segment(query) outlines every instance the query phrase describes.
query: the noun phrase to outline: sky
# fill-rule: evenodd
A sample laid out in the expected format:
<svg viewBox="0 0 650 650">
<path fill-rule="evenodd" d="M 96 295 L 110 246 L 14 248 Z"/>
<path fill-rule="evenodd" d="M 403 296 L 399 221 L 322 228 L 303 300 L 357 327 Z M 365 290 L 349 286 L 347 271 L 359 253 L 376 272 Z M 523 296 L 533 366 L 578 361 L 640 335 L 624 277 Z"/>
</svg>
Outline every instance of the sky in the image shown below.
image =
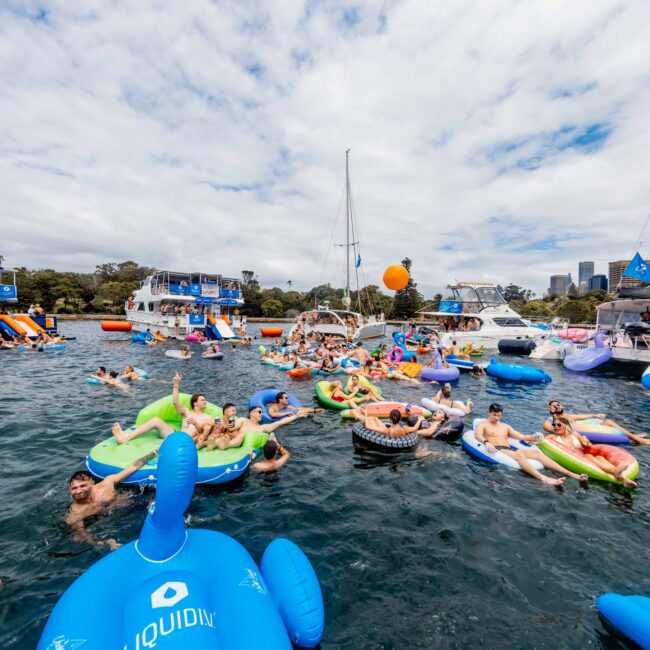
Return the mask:
<svg viewBox="0 0 650 650">
<path fill-rule="evenodd" d="M 306 290 L 323 281 L 343 286 L 342 244 L 346 149 L 350 148 L 350 178 L 361 249 L 361 283 L 380 284 L 384 268 L 409 256 L 419 290 L 428 298 L 454 280 L 512 282 L 542 295 L 552 274 L 570 272 L 576 280 L 579 260 L 595 261 L 596 272 L 607 273 L 607 261 L 631 258 L 650 209 L 649 157 L 650 149 L 650 3 L 582 0 L 398 1 L 337 2 L 306 0 L 144 2 L 4 0 L 0 5 L 0 248 L 6 266 L 90 272 L 97 264 L 130 260 L 162 269 L 213 272 L 238 277 L 243 269 L 255 271 L 262 286 Z"/>
</svg>

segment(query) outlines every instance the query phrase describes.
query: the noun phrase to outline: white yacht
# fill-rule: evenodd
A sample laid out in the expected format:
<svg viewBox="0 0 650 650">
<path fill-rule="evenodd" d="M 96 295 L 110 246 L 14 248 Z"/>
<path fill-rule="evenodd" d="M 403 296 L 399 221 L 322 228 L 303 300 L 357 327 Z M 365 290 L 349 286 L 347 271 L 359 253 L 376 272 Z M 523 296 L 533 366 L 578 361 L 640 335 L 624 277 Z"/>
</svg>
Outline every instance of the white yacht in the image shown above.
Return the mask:
<svg viewBox="0 0 650 650">
<path fill-rule="evenodd" d="M 304 312 L 299 315 L 291 329 L 290 334 L 295 332 L 307 335 L 313 332 L 318 334 L 339 336 L 350 339 L 366 339 L 384 336 L 386 324 L 383 315 L 365 317 L 361 314 L 354 311 L 331 309 L 328 301 L 323 305 L 319 305 L 313 310 Z"/>
<path fill-rule="evenodd" d="M 448 287 L 452 294 L 440 302 L 437 311 L 429 311 L 425 308 L 416 313 L 426 321 L 416 323 L 429 326 L 437 331 L 443 345 L 455 340 L 461 347 L 468 342 L 491 349 L 496 349 L 501 339 L 528 339 L 537 342 L 547 335 L 546 330 L 527 322 L 509 306 L 495 284 L 483 282 L 459 281 Z"/>
<path fill-rule="evenodd" d="M 612 352 L 612 360 L 624 363 L 642 364 L 646 365 L 650 364 L 650 287 L 620 288 L 616 297 L 613 301 L 601 304 L 597 309 L 597 330 L 606 330 L 610 334 L 603 339 L 604 344 L 610 347 Z"/>
<path fill-rule="evenodd" d="M 244 305 L 239 280 L 214 274 L 198 273 L 182 273 L 170 271 L 158 271 L 145 279 L 125 305 L 127 320 L 132 323 L 134 331 L 146 331 L 159 332 L 162 336 L 182 338 L 196 331 L 203 333 L 210 339 L 226 339 L 236 337 L 233 329 L 237 329 L 244 323 L 238 313 L 238 307 Z"/>
<path fill-rule="evenodd" d="M 351 310 L 350 286 L 351 270 L 353 264 L 357 281 L 357 295 L 360 296 L 358 277 L 357 271 L 361 263 L 360 254 L 358 248 L 359 242 L 355 240 L 357 231 L 352 204 L 349 171 L 349 148 L 346 152 L 346 243 L 340 245 L 346 249 L 346 284 L 343 302 L 345 310 L 331 309 L 327 301 L 322 305 L 318 305 L 312 310 L 299 314 L 290 330 L 290 334 L 302 334 L 306 335 L 312 333 L 338 336 L 351 339 L 364 339 L 384 336 L 386 327 L 384 314 L 365 316 L 360 313 Z"/>
</svg>

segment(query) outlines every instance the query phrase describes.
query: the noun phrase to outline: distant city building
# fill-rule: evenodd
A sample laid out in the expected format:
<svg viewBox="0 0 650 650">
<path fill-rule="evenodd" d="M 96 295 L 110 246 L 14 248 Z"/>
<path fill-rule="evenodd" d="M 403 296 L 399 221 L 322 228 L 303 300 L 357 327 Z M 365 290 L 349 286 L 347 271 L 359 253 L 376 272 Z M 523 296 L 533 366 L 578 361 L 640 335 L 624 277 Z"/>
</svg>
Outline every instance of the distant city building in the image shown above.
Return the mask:
<svg viewBox="0 0 650 650">
<path fill-rule="evenodd" d="M 589 286 L 587 282 L 580 282 L 577 288 L 578 293 L 580 294 L 584 294 L 588 292 L 589 290 Z"/>
<path fill-rule="evenodd" d="M 561 275 L 554 275 L 550 277 L 550 287 L 548 291 L 549 295 L 563 296 L 567 294 L 568 287 L 571 282 L 571 278 L 570 274 L 565 274 Z"/>
<path fill-rule="evenodd" d="M 606 276 L 602 274 L 598 274 L 591 277 L 589 284 L 589 291 L 602 290 L 607 291 L 608 287 L 608 282 Z"/>
<path fill-rule="evenodd" d="M 583 283 L 588 287 L 589 281 L 594 274 L 594 262 L 590 261 L 583 261 L 579 263 L 579 285 L 582 285 Z"/>
<path fill-rule="evenodd" d="M 642 286 L 643 283 L 639 280 L 635 278 L 625 277 L 622 275 L 631 260 L 621 260 L 613 262 L 609 262 L 609 289 L 612 293 L 616 291 L 619 285 L 619 284 L 624 287 L 635 287 Z"/>
</svg>

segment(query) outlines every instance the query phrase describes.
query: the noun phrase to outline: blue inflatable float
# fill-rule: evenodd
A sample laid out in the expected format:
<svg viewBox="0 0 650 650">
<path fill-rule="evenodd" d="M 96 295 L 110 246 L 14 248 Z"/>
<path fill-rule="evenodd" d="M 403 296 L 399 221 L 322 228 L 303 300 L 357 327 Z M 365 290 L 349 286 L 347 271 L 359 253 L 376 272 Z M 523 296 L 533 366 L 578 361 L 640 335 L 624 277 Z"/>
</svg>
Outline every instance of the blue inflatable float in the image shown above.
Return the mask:
<svg viewBox="0 0 650 650">
<path fill-rule="evenodd" d="M 533 383 L 549 383 L 553 380 L 546 372 L 539 368 L 529 366 L 513 364 L 505 364 L 497 362 L 496 358 L 492 358 L 489 364 L 485 368 L 485 372 L 489 375 L 496 378 L 514 381 Z"/>
<path fill-rule="evenodd" d="M 645 389 L 650 389 L 650 366 L 648 366 L 644 372 L 642 376 L 641 382 Z"/>
<path fill-rule="evenodd" d="M 148 341 L 154 338 L 152 334 L 148 332 L 142 332 L 132 335 L 131 340 L 133 343 L 137 343 L 144 344 Z"/>
<path fill-rule="evenodd" d="M 604 346 L 603 339 L 605 332 L 601 330 L 597 332 L 594 338 L 594 347 L 587 347 L 566 355 L 563 362 L 565 368 L 572 371 L 582 372 L 590 370 L 608 361 L 612 358 L 612 353 L 611 348 Z"/>
<path fill-rule="evenodd" d="M 601 616 L 614 628 L 643 649 L 650 648 L 650 598 L 639 595 L 624 595 L 609 593 L 597 597 L 596 606 Z"/>
<path fill-rule="evenodd" d="M 266 404 L 276 402 L 276 396 L 282 392 L 287 394 L 289 405 L 300 409 L 302 405 L 298 399 L 290 393 L 276 388 L 269 388 L 256 392 L 249 400 L 248 409 L 259 407 L 262 409 L 262 423 L 269 423 L 276 422 L 279 418 L 273 418 L 269 415 Z"/>
<path fill-rule="evenodd" d="M 39 650 L 84 646 L 84 650 L 124 649 L 133 650 L 197 650 L 223 648 L 290 649 L 293 644 L 312 649 L 321 641 L 324 624 L 324 608 L 318 579 L 307 557 L 294 543 L 285 539 L 275 539 L 264 552 L 260 569 L 243 546 L 224 534 L 208 530 L 186 529 L 183 515 L 191 500 L 196 479 L 198 456 L 192 439 L 181 431 L 167 437 L 160 449 L 156 501 L 150 508 L 138 539 L 111 553 L 91 567 L 71 585 L 59 600 L 48 620 L 38 645 Z"/>
</svg>

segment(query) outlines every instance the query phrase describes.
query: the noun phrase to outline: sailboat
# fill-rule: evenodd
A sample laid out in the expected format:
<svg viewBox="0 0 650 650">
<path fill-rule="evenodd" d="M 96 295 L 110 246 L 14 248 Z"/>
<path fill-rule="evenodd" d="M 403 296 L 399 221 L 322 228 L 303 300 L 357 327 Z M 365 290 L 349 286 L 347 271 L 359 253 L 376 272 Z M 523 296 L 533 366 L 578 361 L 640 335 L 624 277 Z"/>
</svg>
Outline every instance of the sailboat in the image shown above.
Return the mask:
<svg viewBox="0 0 650 650">
<path fill-rule="evenodd" d="M 359 243 L 356 239 L 356 231 L 354 221 L 350 188 L 349 161 L 349 148 L 346 152 L 346 241 L 344 245 L 346 253 L 346 282 L 343 302 L 345 309 L 332 309 L 328 300 L 321 305 L 317 305 L 313 310 L 303 312 L 296 318 L 289 335 L 295 334 L 306 335 L 312 333 L 337 336 L 348 339 L 365 339 L 385 336 L 386 324 L 384 314 L 365 316 L 361 313 L 351 309 L 351 269 L 353 264 L 356 271 L 360 265 L 360 255 L 357 248 Z M 357 296 L 361 295 L 358 284 L 358 276 L 355 272 L 357 279 Z"/>
</svg>

